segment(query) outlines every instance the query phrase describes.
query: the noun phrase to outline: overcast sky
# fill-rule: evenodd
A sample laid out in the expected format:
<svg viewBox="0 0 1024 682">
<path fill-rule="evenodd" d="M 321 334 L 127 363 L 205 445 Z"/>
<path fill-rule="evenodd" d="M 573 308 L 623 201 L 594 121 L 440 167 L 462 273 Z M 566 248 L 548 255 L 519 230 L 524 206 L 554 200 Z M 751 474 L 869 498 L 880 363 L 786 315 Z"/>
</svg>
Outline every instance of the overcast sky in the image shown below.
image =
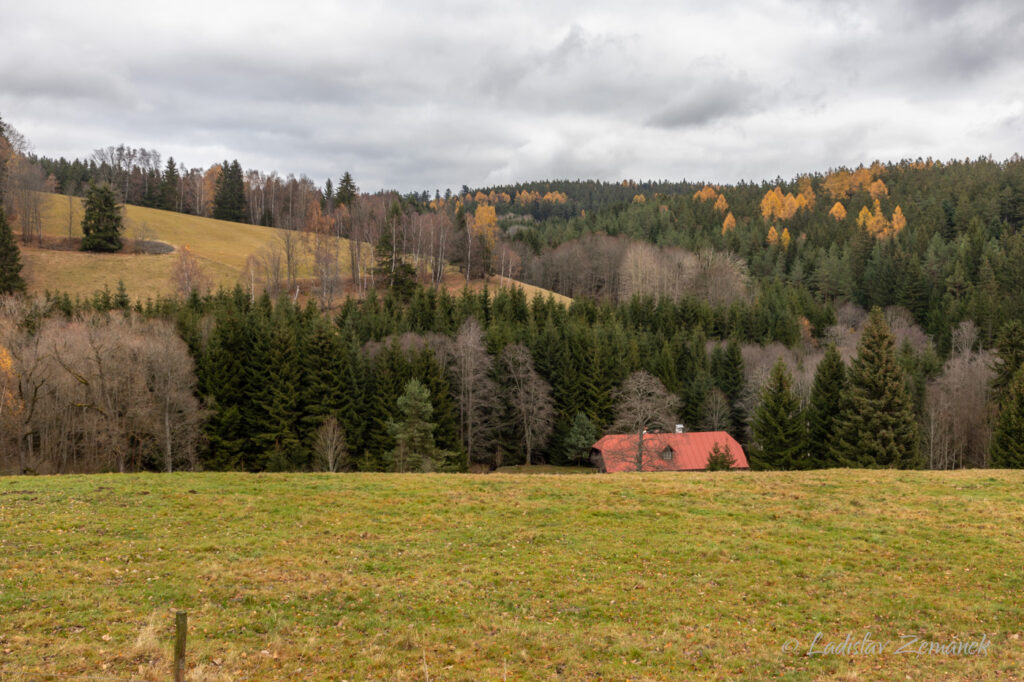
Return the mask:
<svg viewBox="0 0 1024 682">
<path fill-rule="evenodd" d="M 753 180 L 899 158 L 1007 157 L 1024 149 L 1024 6 L 1017 0 L 764 1 L 568 2 L 259 2 L 73 2 L 0 0 L 0 115 L 24 134 L 40 155 L 88 156 L 94 148 L 122 143 L 156 149 L 193 167 L 237 157 L 244 167 L 307 175 L 319 183 L 349 169 L 362 189 L 431 190 L 551 178 Z"/>
</svg>

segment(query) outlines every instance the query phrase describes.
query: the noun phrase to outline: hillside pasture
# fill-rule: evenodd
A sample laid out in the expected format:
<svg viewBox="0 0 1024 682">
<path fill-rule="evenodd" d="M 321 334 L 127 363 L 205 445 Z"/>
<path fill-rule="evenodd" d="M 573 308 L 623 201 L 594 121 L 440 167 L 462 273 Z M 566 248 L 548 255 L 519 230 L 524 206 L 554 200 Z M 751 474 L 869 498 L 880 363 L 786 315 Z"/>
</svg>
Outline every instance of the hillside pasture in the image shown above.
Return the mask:
<svg viewBox="0 0 1024 682">
<path fill-rule="evenodd" d="M 721 472 L 573 476 L 325 474 L 159 474 L 0 478 L 0 679 L 29 680 L 78 675 L 103 678 L 168 680 L 175 609 L 189 613 L 188 679 L 583 680 L 782 679 L 1021 679 L 1024 613 L 1024 473 L 1000 471 L 919 472 L 836 470 L 782 473 Z M 914 636 L 925 642 L 988 641 L 985 654 L 896 653 Z M 807 655 L 820 631 L 819 648 L 844 639 L 888 643 L 882 652 Z"/>
<path fill-rule="evenodd" d="M 114 291 L 120 279 L 133 299 L 175 294 L 172 273 L 181 246 L 188 246 L 215 287 L 233 288 L 237 283 L 249 288 L 245 272 L 247 259 L 265 252 L 281 242 L 286 235 L 301 238 L 298 233 L 277 229 L 218 220 L 131 205 L 124 207 L 125 251 L 115 254 L 92 254 L 66 248 L 44 248 L 19 241 L 27 284 L 32 291 L 59 291 L 87 297 L 104 288 Z M 41 207 L 44 241 L 51 247 L 61 240 L 80 239 L 83 204 L 81 198 L 52 194 L 41 194 Z M 338 238 L 339 263 L 344 295 L 355 291 L 351 284 L 350 241 Z M 494 276 L 486 282 L 490 288 L 513 285 L 523 288 L 528 297 L 553 295 L 559 302 L 568 303 L 569 298 L 523 283 Z M 309 250 L 302 244 L 298 276 L 304 292 L 310 285 L 313 272 Z M 135 240 L 163 242 L 173 248 L 165 253 L 135 253 Z M 444 279 L 446 289 L 457 291 L 466 285 L 465 279 L 453 271 Z M 372 267 L 372 248 L 365 243 L 361 249 L 364 267 Z M 477 290 L 483 287 L 483 281 L 472 281 L 469 288 Z"/>
</svg>

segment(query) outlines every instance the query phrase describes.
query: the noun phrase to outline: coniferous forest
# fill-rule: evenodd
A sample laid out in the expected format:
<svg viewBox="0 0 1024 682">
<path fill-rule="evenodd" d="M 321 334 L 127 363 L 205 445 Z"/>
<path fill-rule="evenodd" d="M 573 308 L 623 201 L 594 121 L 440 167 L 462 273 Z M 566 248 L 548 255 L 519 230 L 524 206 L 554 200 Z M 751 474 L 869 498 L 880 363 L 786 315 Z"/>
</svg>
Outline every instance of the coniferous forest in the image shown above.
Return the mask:
<svg viewBox="0 0 1024 682">
<path fill-rule="evenodd" d="M 0 317 L 0 398 L 4 471 L 208 470 L 477 471 L 512 464 L 588 465 L 590 445 L 621 417 L 618 389 L 635 371 L 652 374 L 678 402 L 677 420 L 690 430 L 727 430 L 744 445 L 755 468 L 884 467 L 916 468 L 1021 467 L 1024 406 L 1024 159 L 917 160 L 824 171 L 762 183 L 550 181 L 431 193 L 360 193 L 350 173 L 324 184 L 243 169 L 237 160 L 191 171 L 153 151 L 109 147 L 87 160 L 48 159 L 20 152 L 16 132 L 7 129 L 0 162 L 6 211 L 0 211 L 0 280 L 7 294 Z M 375 266 L 353 270 L 348 296 L 326 301 L 307 286 L 300 297 L 268 284 L 157 299 L 136 291 L 99 292 L 87 301 L 57 291 L 34 297 L 22 293 L 15 233 L 27 242 L 36 232 L 31 196 L 37 191 L 117 196 L 119 201 L 304 232 L 323 230 L 373 248 Z M 513 287 L 468 286 L 493 273 L 572 297 L 569 305 Z M 445 269 L 467 279 L 461 291 L 441 286 Z"/>
</svg>

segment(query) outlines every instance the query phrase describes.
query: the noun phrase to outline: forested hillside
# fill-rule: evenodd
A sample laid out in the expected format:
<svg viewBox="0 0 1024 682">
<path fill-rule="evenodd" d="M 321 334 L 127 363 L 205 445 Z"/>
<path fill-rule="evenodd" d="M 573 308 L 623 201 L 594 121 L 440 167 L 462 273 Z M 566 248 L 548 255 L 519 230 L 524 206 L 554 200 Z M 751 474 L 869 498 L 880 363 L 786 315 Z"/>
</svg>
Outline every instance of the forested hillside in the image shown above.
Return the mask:
<svg viewBox="0 0 1024 682">
<path fill-rule="evenodd" d="M 41 300 L 14 298 L 4 303 L 2 334 L 8 469 L 50 471 L 191 468 L 261 470 L 473 470 L 520 463 L 586 464 L 591 443 L 622 420 L 628 405 L 619 391 L 628 378 L 649 377 L 676 408 L 673 416 L 688 429 L 728 430 L 742 442 L 759 468 L 1023 466 L 1024 319 L 1024 163 L 1020 159 L 876 164 L 757 184 L 546 182 L 436 194 L 360 193 L 347 172 L 336 185 L 243 171 L 236 161 L 184 174 L 152 152 L 107 147 L 88 163 L 34 158 L 9 145 L 6 202 L 24 241 L 35 236 L 32 177 L 54 191 L 79 192 L 81 181 L 110 183 L 127 200 L 236 221 L 283 225 L 289 233 L 348 238 L 352 253 L 344 276 L 356 298 L 309 297 L 309 306 L 299 305 L 268 275 L 220 292 L 198 289 L 178 300 L 132 290 L 75 300 L 58 291 Z M 453 268 L 468 282 L 497 274 L 531 282 L 574 298 L 570 304 L 512 289 L 470 288 L 452 296 L 439 284 Z M 276 255 L 277 279 L 288 252 Z M 174 357 L 172 374 L 159 360 Z"/>
</svg>

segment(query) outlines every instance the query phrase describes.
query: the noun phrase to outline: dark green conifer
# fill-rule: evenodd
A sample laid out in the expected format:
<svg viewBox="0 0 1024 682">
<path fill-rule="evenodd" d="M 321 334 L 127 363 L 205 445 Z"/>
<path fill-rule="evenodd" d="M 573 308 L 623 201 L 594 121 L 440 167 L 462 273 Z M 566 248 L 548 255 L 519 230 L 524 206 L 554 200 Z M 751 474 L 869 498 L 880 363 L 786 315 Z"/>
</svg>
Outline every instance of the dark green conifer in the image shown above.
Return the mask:
<svg viewBox="0 0 1024 682">
<path fill-rule="evenodd" d="M 995 468 L 1024 468 L 1024 366 L 1018 371 L 1008 387 L 997 421 L 990 448 L 990 465 Z"/>
<path fill-rule="evenodd" d="M 799 400 L 792 390 L 792 377 L 781 357 L 772 368 L 768 382 L 761 391 L 760 401 L 755 411 L 752 424 L 753 438 L 752 457 L 757 468 L 773 470 L 791 470 L 808 468 L 804 415 Z"/>
<path fill-rule="evenodd" d="M 121 235 L 123 228 L 121 213 L 114 192 L 108 184 L 91 186 L 86 195 L 84 214 L 82 222 L 83 239 L 81 245 L 82 251 L 113 252 L 119 251 L 123 246 Z"/>
<path fill-rule="evenodd" d="M 913 468 L 919 465 L 917 424 L 914 416 L 912 400 L 908 392 L 904 372 L 897 363 L 891 334 L 880 309 L 876 307 L 872 310 L 862 335 L 857 354 L 848 372 L 849 387 L 844 397 L 843 406 L 830 452 L 840 466 L 857 467 L 886 467 Z"/>
<path fill-rule="evenodd" d="M 429 390 L 418 380 L 414 378 L 406 382 L 402 395 L 396 400 L 396 417 L 388 422 L 388 430 L 395 443 L 389 457 L 390 470 L 398 472 L 432 471 L 436 464 L 436 450 L 434 436 L 433 410 Z"/>
<path fill-rule="evenodd" d="M 847 389 L 846 368 L 835 345 L 831 344 L 828 348 L 815 373 L 807 410 L 808 449 L 811 468 L 822 468 L 838 465 L 831 457 L 830 445 L 834 440 L 837 422 L 842 410 L 842 397 Z"/>
<path fill-rule="evenodd" d="M 222 165 L 220 174 L 217 179 L 213 207 L 213 217 L 217 219 L 238 222 L 245 222 L 247 218 L 243 172 L 239 162 L 235 160 L 229 164 L 225 159 Z"/>
<path fill-rule="evenodd" d="M 20 273 L 22 268 L 20 253 L 4 211 L 2 204 L 2 191 L 0 191 L 0 295 L 25 292 L 26 284 Z"/>
</svg>

